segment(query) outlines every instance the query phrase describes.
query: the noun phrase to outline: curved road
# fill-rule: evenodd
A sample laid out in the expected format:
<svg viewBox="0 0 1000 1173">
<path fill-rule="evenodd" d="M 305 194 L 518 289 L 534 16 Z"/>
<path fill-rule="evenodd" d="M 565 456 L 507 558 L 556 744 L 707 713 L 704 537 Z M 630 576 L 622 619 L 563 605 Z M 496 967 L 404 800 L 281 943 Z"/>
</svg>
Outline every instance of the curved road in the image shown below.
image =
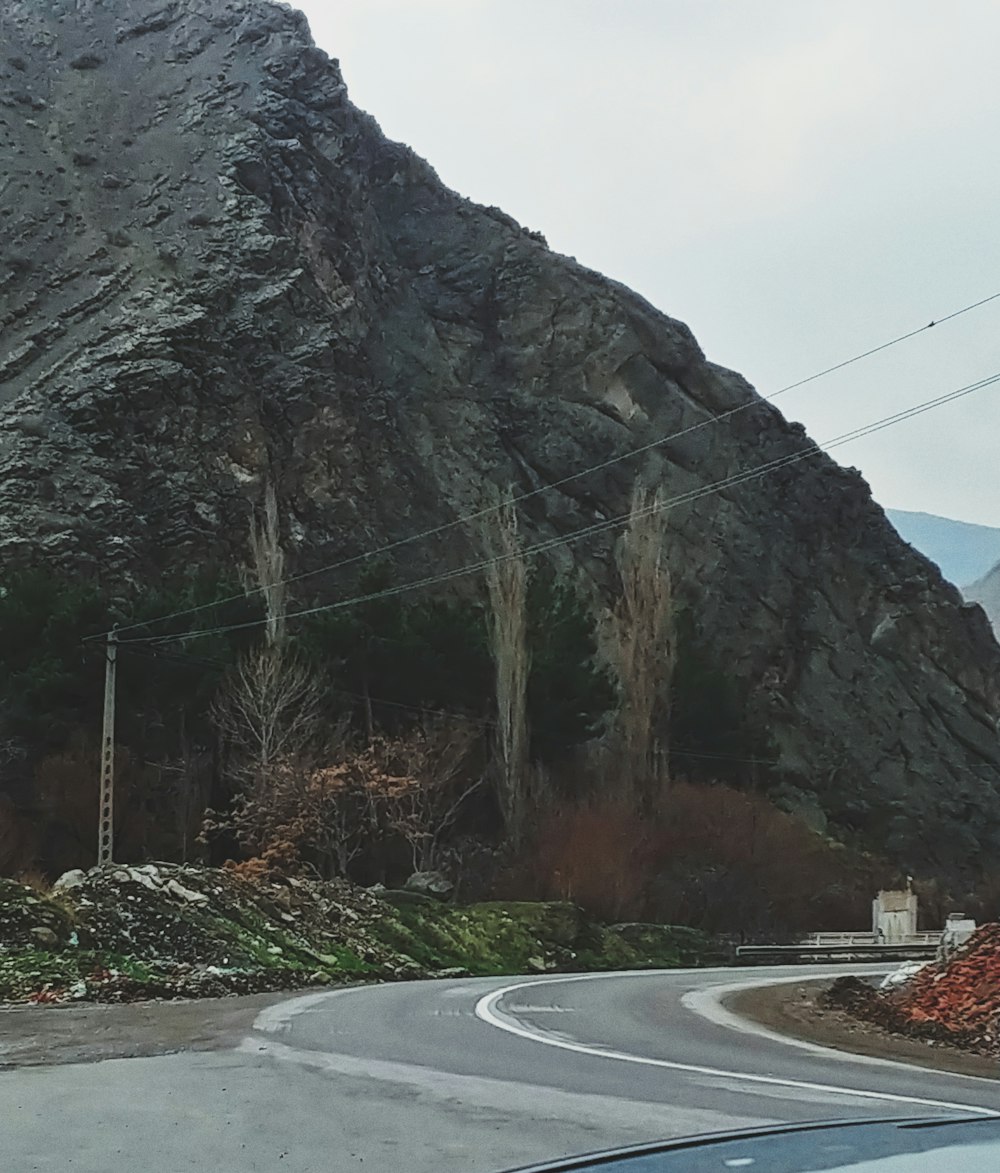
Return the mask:
<svg viewBox="0 0 1000 1173">
<path fill-rule="evenodd" d="M 423 982 L 323 992 L 281 1002 L 259 1014 L 252 1030 L 234 1050 L 0 1072 L 0 1114 L 6 1167 L 21 1170 L 81 1170 L 112 1173 L 141 1167 L 151 1173 L 351 1170 L 402 1173 L 448 1170 L 493 1171 L 576 1152 L 702 1131 L 825 1118 L 928 1115 L 1000 1108 L 1000 1085 L 992 1081 L 852 1057 L 780 1040 L 720 1013 L 715 993 L 736 982 L 756 984 L 829 972 L 830 967 L 694 971 Z"/>
</svg>

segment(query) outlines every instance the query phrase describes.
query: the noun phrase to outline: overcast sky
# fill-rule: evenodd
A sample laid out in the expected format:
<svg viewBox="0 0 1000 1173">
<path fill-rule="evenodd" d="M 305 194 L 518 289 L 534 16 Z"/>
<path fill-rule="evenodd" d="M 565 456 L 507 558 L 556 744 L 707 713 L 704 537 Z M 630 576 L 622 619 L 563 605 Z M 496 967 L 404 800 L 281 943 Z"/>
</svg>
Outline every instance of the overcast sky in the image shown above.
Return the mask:
<svg viewBox="0 0 1000 1173">
<path fill-rule="evenodd" d="M 763 394 L 1000 290 L 1000 130 L 1000 2 L 992 0 L 713 0 L 299 0 L 320 46 L 340 59 L 352 100 L 431 162 L 445 183 L 481 203 L 499 205 L 527 226 L 544 232 L 551 247 L 632 286 L 665 312 L 688 323 L 710 358 L 742 372 Z M 837 451 L 837 459 L 861 469 L 881 504 L 1000 526 L 1000 384 Z M 820 441 L 1000 370 L 1000 300 L 842 373 L 783 396 L 777 404 Z"/>
</svg>

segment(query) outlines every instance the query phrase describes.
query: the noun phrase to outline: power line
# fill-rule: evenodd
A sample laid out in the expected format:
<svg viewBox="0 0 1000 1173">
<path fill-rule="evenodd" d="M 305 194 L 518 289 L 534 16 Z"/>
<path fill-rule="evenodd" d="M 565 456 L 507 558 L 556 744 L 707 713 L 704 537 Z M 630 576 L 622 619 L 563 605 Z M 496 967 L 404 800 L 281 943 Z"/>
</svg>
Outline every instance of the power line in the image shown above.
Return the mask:
<svg viewBox="0 0 1000 1173">
<path fill-rule="evenodd" d="M 715 482 L 688 491 L 640 510 L 597 522 L 566 534 L 548 538 L 513 553 L 483 559 L 456 569 L 333 603 L 319 605 L 285 614 L 286 620 L 354 607 L 470 575 L 518 557 L 533 557 L 559 547 L 621 527 L 634 518 L 667 511 L 752 481 L 816 455 L 820 455 L 853 441 L 865 437 L 999 382 L 1000 371 L 992 375 L 842 434 L 820 446 L 810 440 L 807 447 L 774 459 L 754 468 L 746 469 Z M 265 625 L 265 618 L 235 624 L 221 625 L 191 632 L 136 638 L 120 642 L 124 645 L 140 643 L 151 646 L 249 629 Z"/>
<path fill-rule="evenodd" d="M 643 454 L 709 426 L 719 423 L 762 403 L 771 402 L 780 396 L 854 364 L 972 311 L 1000 298 L 999 292 L 991 295 L 787 385 L 767 396 L 757 396 L 718 415 L 709 417 L 671 434 L 657 439 L 514 497 L 511 504 L 520 503 Z M 348 567 L 392 552 L 407 545 L 433 537 L 481 519 L 495 512 L 501 505 L 490 505 L 442 524 L 337 562 L 293 576 L 276 585 L 287 586 L 321 574 L 332 574 Z M 121 633 L 183 617 L 262 593 L 265 588 L 256 587 L 224 598 L 119 627 Z M 102 639 L 108 633 L 101 633 L 88 639 Z"/>
<path fill-rule="evenodd" d="M 211 658 L 193 656 L 189 653 L 184 653 L 158 645 L 151 646 L 145 642 L 133 641 L 124 641 L 119 648 L 131 654 L 150 659 L 160 660 L 167 663 L 191 667 L 210 668 L 218 670 L 224 670 L 229 666 L 222 661 Z"/>
<path fill-rule="evenodd" d="M 357 701 L 369 702 L 379 707 L 388 707 L 429 716 L 444 717 L 480 726 L 495 726 L 496 722 L 488 718 L 428 707 L 424 705 L 391 700 L 338 687 L 331 687 L 330 692 Z M 144 642 L 127 641 L 122 650 L 140 658 L 191 667 L 210 668 L 225 672 L 233 666 L 217 659 L 196 656 L 157 645 L 151 646 Z"/>
<path fill-rule="evenodd" d="M 490 718 L 430 707 L 421 704 L 398 701 L 333 686 L 330 691 L 336 695 L 384 708 L 389 708 L 421 715 L 447 719 L 484 728 L 494 728 L 498 722 Z M 225 671 L 233 666 L 219 660 L 196 656 L 161 647 L 150 647 L 144 644 L 131 644 L 122 649 L 130 654 L 144 659 L 155 660 L 192 667 L 208 667 Z M 700 760 L 721 761 L 733 764 L 753 764 L 773 767 L 777 764 L 776 760 L 725 753 L 714 753 L 671 746 L 668 751 L 669 755 Z"/>
<path fill-rule="evenodd" d="M 474 716 L 457 712 L 426 707 L 422 705 L 390 700 L 339 688 L 332 688 L 335 694 L 371 704 L 380 708 L 386 707 L 438 717 L 447 718 L 459 722 L 486 727 L 496 727 L 497 721 L 487 718 Z"/>
<path fill-rule="evenodd" d="M 546 539 L 515 553 L 487 559 L 446 572 L 334 603 L 315 606 L 285 615 L 285 619 L 299 618 L 376 601 L 478 572 L 516 557 L 532 556 L 627 524 L 634 517 L 641 517 L 653 512 L 665 511 L 742 484 L 883 429 L 1000 381 L 999 373 L 841 435 L 821 446 L 811 442 L 808 447 L 675 497 L 635 513 L 631 512 L 584 527 L 569 534 Z M 266 618 L 236 624 L 222 625 L 197 631 L 121 641 L 125 644 L 133 643 L 158 644 L 254 628 L 266 624 Z"/>
</svg>

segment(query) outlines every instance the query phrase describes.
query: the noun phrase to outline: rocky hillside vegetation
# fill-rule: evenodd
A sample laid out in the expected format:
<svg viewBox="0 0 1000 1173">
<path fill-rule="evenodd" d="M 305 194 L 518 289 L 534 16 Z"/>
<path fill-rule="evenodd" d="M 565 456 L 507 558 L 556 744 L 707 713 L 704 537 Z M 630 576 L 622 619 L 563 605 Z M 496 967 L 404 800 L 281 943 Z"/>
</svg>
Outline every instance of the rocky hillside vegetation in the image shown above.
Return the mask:
<svg viewBox="0 0 1000 1173">
<path fill-rule="evenodd" d="M 364 980 L 697 965 L 725 957 L 708 937 L 689 929 L 642 925 L 600 926 L 569 904 L 478 904 L 456 909 L 409 891 L 386 894 L 385 900 L 341 881 L 319 884 L 293 878 L 275 883 L 218 870 L 150 864 L 65 875 L 49 894 L 0 879 L 0 1002 L 123 1001 L 145 998 L 214 996 Z"/>
<path fill-rule="evenodd" d="M 548 249 L 540 234 L 448 190 L 428 165 L 351 104 L 338 64 L 314 46 L 302 15 L 268 0 L 5 0 L 0 18 L 0 496 L 0 719 L 0 868 L 90 866 L 93 856 L 103 659 L 83 638 L 120 623 L 131 640 L 225 628 L 184 642 L 122 644 L 117 807 L 120 859 L 238 857 L 370 882 L 461 857 L 467 843 L 525 853 L 537 828 L 574 828 L 587 802 L 632 803 L 631 818 L 674 831 L 671 781 L 715 785 L 798 820 L 803 856 L 871 851 L 912 874 L 972 884 L 1000 853 L 1000 652 L 982 615 L 894 532 L 859 475 L 822 455 L 742 378 L 705 358 L 690 330 L 625 288 Z M 727 873 L 720 854 L 671 879 L 666 855 L 650 850 L 640 888 L 681 882 L 703 916 Z M 275 683 L 271 724 L 246 720 L 247 704 Z M 299 730 L 294 750 L 259 752 L 264 730 Z M 365 604 L 283 621 L 283 614 L 362 597 Z M 511 573 L 466 572 L 491 556 Z M 808 459 L 756 476 L 761 467 L 810 451 Z M 756 875 L 761 852 L 748 850 L 739 875 Z"/>
</svg>

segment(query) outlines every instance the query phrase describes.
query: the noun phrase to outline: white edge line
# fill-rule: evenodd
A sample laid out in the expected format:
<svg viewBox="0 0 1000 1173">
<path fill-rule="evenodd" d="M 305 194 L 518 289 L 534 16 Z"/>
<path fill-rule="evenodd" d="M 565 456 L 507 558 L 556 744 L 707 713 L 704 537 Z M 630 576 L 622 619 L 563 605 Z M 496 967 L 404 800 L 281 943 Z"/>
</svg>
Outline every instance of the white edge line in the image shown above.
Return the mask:
<svg viewBox="0 0 1000 1173">
<path fill-rule="evenodd" d="M 1000 1117 L 998 1112 L 976 1106 L 888 1093 L 860 1090 L 815 1083 L 720 1069 L 609 1050 L 533 1032 L 520 1025 L 502 1018 L 497 1011 L 497 1003 L 511 993 L 545 983 L 528 981 L 514 984 L 485 995 L 478 1000 L 473 1013 L 484 1023 L 526 1040 L 588 1056 L 718 1078 L 737 1080 L 753 1084 L 782 1087 L 850 1097 L 944 1109 L 982 1116 Z M 563 978 L 565 982 L 594 979 L 601 977 L 643 976 L 644 971 L 633 971 L 629 974 L 592 974 Z"/>
<path fill-rule="evenodd" d="M 681 1003 L 687 1009 L 713 1023 L 738 1032 L 760 1037 L 819 1055 L 825 1059 L 874 1066 L 887 1067 L 911 1072 L 915 1070 L 992 1085 L 1000 1094 L 1000 1080 L 958 1072 L 945 1071 L 916 1062 L 911 1063 L 832 1048 L 771 1029 L 722 1005 L 722 1000 L 732 994 L 755 988 L 806 981 L 825 980 L 843 975 L 840 971 L 835 973 L 793 977 L 786 976 L 761 980 L 739 982 L 689 991 L 682 996 Z"/>
<path fill-rule="evenodd" d="M 256 1017 L 251 1030 L 267 1033 L 279 1033 L 285 1030 L 292 1019 L 308 1011 L 314 1005 L 342 994 L 352 992 L 354 987 L 326 990 L 286 1000 L 264 1008 Z"/>
</svg>

